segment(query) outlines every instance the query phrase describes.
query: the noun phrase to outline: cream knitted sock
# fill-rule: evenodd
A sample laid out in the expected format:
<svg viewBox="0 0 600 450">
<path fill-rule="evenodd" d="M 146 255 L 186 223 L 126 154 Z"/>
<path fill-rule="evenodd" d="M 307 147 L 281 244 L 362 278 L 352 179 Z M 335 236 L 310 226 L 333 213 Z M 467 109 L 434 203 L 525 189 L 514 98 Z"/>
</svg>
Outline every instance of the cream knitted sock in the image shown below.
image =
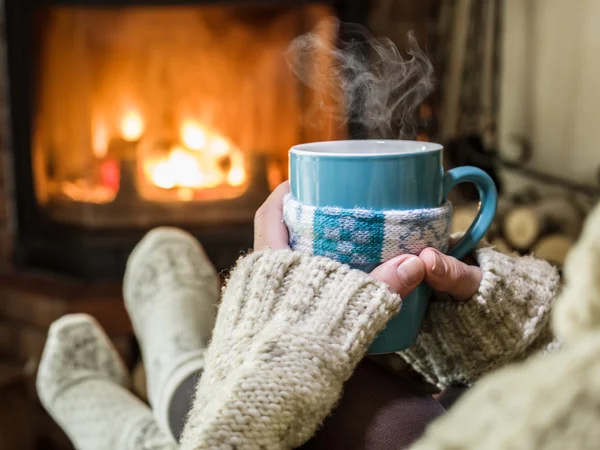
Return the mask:
<svg viewBox="0 0 600 450">
<path fill-rule="evenodd" d="M 46 409 L 67 434 L 78 450 L 101 450 L 112 449 L 127 450 L 176 449 L 173 439 L 159 429 L 149 408 L 123 387 L 128 381 L 126 369 L 109 340 L 94 319 L 86 315 L 79 314 L 66 316 L 54 322 L 50 328 L 37 376 L 37 391 L 42 403 Z"/>
<path fill-rule="evenodd" d="M 164 430 L 169 432 L 168 415 L 171 398 L 182 381 L 203 368 L 203 354 L 213 327 L 219 293 L 217 274 L 199 243 L 189 234 L 173 228 L 157 228 L 146 235 L 133 251 L 128 261 L 123 287 L 125 302 L 141 347 L 147 375 L 148 396 L 158 423 Z"/>
</svg>

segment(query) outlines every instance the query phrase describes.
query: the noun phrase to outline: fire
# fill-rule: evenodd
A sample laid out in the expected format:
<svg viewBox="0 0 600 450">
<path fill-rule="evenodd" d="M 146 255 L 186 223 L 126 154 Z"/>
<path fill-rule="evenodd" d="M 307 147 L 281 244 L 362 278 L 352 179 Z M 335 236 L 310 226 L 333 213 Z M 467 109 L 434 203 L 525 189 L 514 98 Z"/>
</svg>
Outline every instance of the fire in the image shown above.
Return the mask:
<svg viewBox="0 0 600 450">
<path fill-rule="evenodd" d="M 190 149 L 199 151 L 205 149 L 207 142 L 207 137 L 204 129 L 198 124 L 193 121 L 189 120 L 183 122 L 181 129 L 181 138 L 186 147 Z"/>
<path fill-rule="evenodd" d="M 233 186 L 240 186 L 246 181 L 246 176 L 240 152 L 232 157 L 232 166 L 227 176 L 227 183 Z"/>
<path fill-rule="evenodd" d="M 136 109 L 131 109 L 127 110 L 121 122 L 121 134 L 123 139 L 127 141 L 132 142 L 136 141 L 140 139 L 144 131 L 145 126 L 144 121 L 141 115 Z"/>
<path fill-rule="evenodd" d="M 229 143 L 222 138 L 218 137 L 211 141 L 210 145 L 209 150 L 213 155 L 217 156 L 223 156 L 227 154 L 229 150 Z"/>
<path fill-rule="evenodd" d="M 94 122 L 94 128 L 92 145 L 92 149 L 95 157 L 101 159 L 105 157 L 108 151 L 109 135 L 108 130 L 106 124 L 103 120 L 99 119 Z"/>
<path fill-rule="evenodd" d="M 180 147 L 175 147 L 170 152 L 168 156 L 162 160 L 148 162 L 146 171 L 153 184 L 164 189 L 171 189 L 175 187 L 185 187 L 189 188 L 200 187 L 213 187 L 220 184 L 216 173 L 204 173 L 197 159 L 192 153 L 185 149 Z"/>
<path fill-rule="evenodd" d="M 144 160 L 143 165 L 144 176 L 149 183 L 163 189 L 178 189 L 186 192 L 186 198 L 190 199 L 190 189 L 214 188 L 221 185 L 242 186 L 246 180 L 246 174 L 243 155 L 231 142 L 213 130 L 192 120 L 185 120 L 180 127 L 180 133 L 181 145 L 175 145 L 165 154 L 159 157 L 150 157 Z"/>
<path fill-rule="evenodd" d="M 204 189 L 219 188 L 213 192 L 219 196 L 228 194 L 220 188 L 236 188 L 244 185 L 247 179 L 244 155 L 230 140 L 211 127 L 206 126 L 191 118 L 185 118 L 174 134 L 167 134 L 167 138 L 159 138 L 146 129 L 145 119 L 136 108 L 128 108 L 118 122 L 118 136 L 136 149 L 135 154 L 138 159 L 139 174 L 145 182 L 141 183 L 142 195 L 156 195 L 163 199 L 175 198 L 184 201 L 207 198 L 208 194 Z M 106 192 L 112 192 L 113 198 L 119 189 L 121 175 L 118 160 L 125 147 L 119 147 L 118 141 L 110 155 L 108 149 L 111 136 L 109 124 L 102 115 L 94 116 L 92 124 L 92 150 L 98 164 L 97 176 L 98 180 L 98 198 L 92 201 L 106 201 Z M 81 192 L 92 188 L 79 182 L 65 185 L 62 191 L 71 198 L 81 198 Z"/>
</svg>

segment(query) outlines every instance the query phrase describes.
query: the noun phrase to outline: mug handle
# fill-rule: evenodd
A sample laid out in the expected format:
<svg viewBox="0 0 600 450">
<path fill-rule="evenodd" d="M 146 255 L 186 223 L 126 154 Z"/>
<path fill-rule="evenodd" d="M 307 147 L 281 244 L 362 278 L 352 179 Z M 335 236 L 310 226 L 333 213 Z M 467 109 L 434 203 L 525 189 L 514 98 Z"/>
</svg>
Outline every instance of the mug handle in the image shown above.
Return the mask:
<svg viewBox="0 0 600 450">
<path fill-rule="evenodd" d="M 477 214 L 473 222 L 462 238 L 446 253 L 458 259 L 462 259 L 475 249 L 476 245 L 485 235 L 492 223 L 496 212 L 498 202 L 496 186 L 490 176 L 485 172 L 478 168 L 470 166 L 462 166 L 450 170 L 444 174 L 443 183 L 443 194 L 445 201 L 451 189 L 460 183 L 469 182 L 474 184 L 478 191 L 480 199 L 480 206 Z"/>
</svg>

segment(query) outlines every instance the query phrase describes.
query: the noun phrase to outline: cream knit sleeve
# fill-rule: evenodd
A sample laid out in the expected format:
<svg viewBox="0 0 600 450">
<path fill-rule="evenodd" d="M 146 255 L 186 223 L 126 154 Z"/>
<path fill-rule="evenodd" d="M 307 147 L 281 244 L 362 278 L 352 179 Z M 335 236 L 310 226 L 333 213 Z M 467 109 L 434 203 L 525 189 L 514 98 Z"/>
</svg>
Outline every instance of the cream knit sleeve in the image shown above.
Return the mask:
<svg viewBox="0 0 600 450">
<path fill-rule="evenodd" d="M 338 400 L 344 383 L 375 337 L 392 315 L 398 312 L 402 300 L 385 286 L 365 274 L 328 259 L 284 250 L 257 252 L 241 260 L 232 274 L 224 291 L 211 343 L 205 354 L 205 370 L 200 379 L 191 411 L 182 436 L 181 449 L 285 449 L 297 447 L 310 438 Z"/>
<path fill-rule="evenodd" d="M 503 254 L 489 248 L 480 248 L 474 254 L 483 272 L 483 278 L 478 292 L 469 300 L 462 302 L 452 300 L 431 302 L 416 344 L 400 354 L 413 368 L 425 376 L 428 381 L 442 387 L 452 384 L 471 384 L 484 374 L 513 361 L 521 359 L 538 350 L 551 350 L 558 345 L 550 330 L 550 312 L 560 284 L 558 272 L 549 263 L 530 257 L 520 257 Z"/>
<path fill-rule="evenodd" d="M 565 286 L 552 313 L 554 324 L 564 343 L 561 349 L 551 355 L 537 355 L 524 362 L 513 364 L 483 378 L 443 417 L 432 424 L 411 450 L 500 450 L 509 449 L 532 450 L 561 450 L 565 449 L 594 450 L 600 448 L 600 428 L 599 424 L 600 394 L 600 204 L 588 217 L 582 234 L 574 249 L 569 253 L 565 266 Z"/>
<path fill-rule="evenodd" d="M 598 412 L 600 408 L 600 391 L 598 382 L 600 370 L 600 332 L 586 334 L 550 355 L 537 355 L 522 362 L 510 365 L 484 377 L 457 402 L 448 413 L 430 425 L 421 439 L 409 449 L 414 450 L 505 450 L 509 449 L 530 450 L 597 450 L 600 446 L 600 427 L 598 423 Z"/>
</svg>

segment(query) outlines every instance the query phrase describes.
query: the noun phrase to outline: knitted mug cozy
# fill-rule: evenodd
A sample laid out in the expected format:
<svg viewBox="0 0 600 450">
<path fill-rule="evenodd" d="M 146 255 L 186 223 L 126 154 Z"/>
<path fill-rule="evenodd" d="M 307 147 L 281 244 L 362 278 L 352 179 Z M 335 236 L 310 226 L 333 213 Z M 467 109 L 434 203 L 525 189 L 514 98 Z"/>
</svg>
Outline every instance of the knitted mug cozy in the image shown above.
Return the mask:
<svg viewBox="0 0 600 450">
<path fill-rule="evenodd" d="M 435 208 L 404 210 L 392 210 L 346 209 L 335 207 L 315 207 L 298 202 L 289 193 L 284 200 L 284 221 L 289 231 L 290 247 L 294 250 L 330 258 L 352 266 L 367 266 L 380 263 L 402 254 L 418 254 L 427 247 L 433 247 L 443 252 L 447 251 L 451 225 L 452 204 L 447 201 L 442 206 Z"/>
</svg>

